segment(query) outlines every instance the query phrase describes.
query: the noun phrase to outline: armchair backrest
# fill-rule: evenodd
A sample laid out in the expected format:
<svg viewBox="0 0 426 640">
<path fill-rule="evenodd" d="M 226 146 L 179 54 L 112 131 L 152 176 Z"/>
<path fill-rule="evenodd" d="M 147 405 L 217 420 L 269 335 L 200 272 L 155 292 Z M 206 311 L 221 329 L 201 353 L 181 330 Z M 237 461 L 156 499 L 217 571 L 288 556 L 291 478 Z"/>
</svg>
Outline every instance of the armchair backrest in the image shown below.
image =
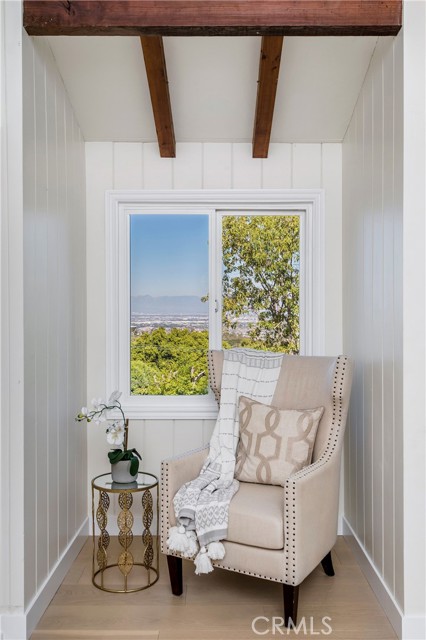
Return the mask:
<svg viewBox="0 0 426 640">
<path fill-rule="evenodd" d="M 297 356 L 289 355 L 284 357 L 281 370 L 272 402 L 272 405 L 282 409 L 311 409 L 321 406 L 325 408 L 318 430 L 313 455 L 313 462 L 319 458 L 324 450 L 328 440 L 333 432 L 341 445 L 348 409 L 352 379 L 352 362 L 346 356 L 332 357 L 306 356 Z M 220 391 L 223 363 L 223 351 L 211 350 L 209 354 L 209 375 L 210 385 L 218 403 L 220 402 Z"/>
</svg>

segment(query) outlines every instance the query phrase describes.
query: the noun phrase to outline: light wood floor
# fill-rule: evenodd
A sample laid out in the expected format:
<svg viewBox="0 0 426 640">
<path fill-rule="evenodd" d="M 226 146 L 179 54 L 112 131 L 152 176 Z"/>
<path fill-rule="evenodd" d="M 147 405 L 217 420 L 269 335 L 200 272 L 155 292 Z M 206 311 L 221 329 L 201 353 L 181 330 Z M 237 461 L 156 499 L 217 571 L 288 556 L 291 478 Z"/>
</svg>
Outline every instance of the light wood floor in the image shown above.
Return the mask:
<svg viewBox="0 0 426 640">
<path fill-rule="evenodd" d="M 303 637 L 330 638 L 341 640 L 390 640 L 396 637 L 390 624 L 356 562 L 344 537 L 340 537 L 332 553 L 336 577 L 326 577 L 320 566 L 308 577 L 300 588 L 298 621 L 305 615 L 307 633 L 283 630 L 272 633 L 272 624 L 260 620 L 258 630 L 264 632 L 269 626 L 270 632 L 259 636 L 252 631 L 252 619 L 261 615 L 269 619 L 282 616 L 282 585 L 218 569 L 208 576 L 195 576 L 191 563 L 184 562 L 184 593 L 180 598 L 171 595 L 165 558 L 161 556 L 161 572 L 159 582 L 146 591 L 132 594 L 111 594 L 100 591 L 91 585 L 91 541 L 86 543 L 38 625 L 31 640 L 91 639 L 120 640 L 245 640 L 253 638 Z M 331 618 L 332 633 L 324 635 L 327 630 L 322 621 L 323 615 Z"/>
</svg>

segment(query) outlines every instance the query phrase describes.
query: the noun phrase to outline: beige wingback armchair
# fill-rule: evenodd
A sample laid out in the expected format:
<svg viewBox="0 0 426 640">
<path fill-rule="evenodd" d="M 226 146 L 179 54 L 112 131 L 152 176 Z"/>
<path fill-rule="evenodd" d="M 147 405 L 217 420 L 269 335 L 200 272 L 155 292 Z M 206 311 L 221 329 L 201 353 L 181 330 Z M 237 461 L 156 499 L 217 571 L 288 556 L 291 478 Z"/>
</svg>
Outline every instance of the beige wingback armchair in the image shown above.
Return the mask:
<svg viewBox="0 0 426 640">
<path fill-rule="evenodd" d="M 296 624 L 299 584 L 321 563 L 327 575 L 334 575 L 331 559 L 331 550 L 337 538 L 337 529 L 341 454 L 352 379 L 352 364 L 347 357 L 319 357 L 285 356 L 272 404 L 281 409 L 309 409 L 321 406 L 325 409 L 318 430 L 311 464 L 289 478 L 283 487 L 241 482 L 239 490 L 230 504 L 228 537 L 224 543 L 226 554 L 223 560 L 213 561 L 216 567 L 282 583 L 284 600 L 284 620 L 287 627 L 290 619 Z M 197 476 L 208 454 L 208 447 L 163 461 L 161 488 L 161 550 L 167 555 L 172 591 L 176 595 L 182 594 L 182 558 L 169 552 L 166 545 L 168 527 L 175 524 L 172 500 L 181 485 Z M 209 356 L 209 373 L 212 390 L 219 402 L 223 355 L 222 351 L 210 351 Z"/>
</svg>

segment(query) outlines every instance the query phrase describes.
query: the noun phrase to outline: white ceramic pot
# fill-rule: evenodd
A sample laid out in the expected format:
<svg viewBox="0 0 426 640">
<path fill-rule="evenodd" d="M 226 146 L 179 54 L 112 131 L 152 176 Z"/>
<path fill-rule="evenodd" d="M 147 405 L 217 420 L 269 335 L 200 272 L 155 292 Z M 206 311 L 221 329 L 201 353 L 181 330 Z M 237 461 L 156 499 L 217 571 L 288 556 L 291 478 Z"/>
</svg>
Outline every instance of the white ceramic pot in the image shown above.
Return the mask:
<svg viewBox="0 0 426 640">
<path fill-rule="evenodd" d="M 125 484 L 134 482 L 137 478 L 137 472 L 135 475 L 131 475 L 130 471 L 130 467 L 131 461 L 123 460 L 111 465 L 111 469 L 112 481 L 116 483 Z"/>
</svg>

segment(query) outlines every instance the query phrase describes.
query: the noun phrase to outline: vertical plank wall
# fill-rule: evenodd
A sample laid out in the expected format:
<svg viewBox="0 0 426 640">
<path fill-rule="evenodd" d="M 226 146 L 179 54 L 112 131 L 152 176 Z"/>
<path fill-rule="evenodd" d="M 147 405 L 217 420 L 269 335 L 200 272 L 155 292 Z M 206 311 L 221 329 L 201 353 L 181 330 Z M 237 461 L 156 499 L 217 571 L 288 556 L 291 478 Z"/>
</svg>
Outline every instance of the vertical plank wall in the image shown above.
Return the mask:
<svg viewBox="0 0 426 640">
<path fill-rule="evenodd" d="M 251 144 L 239 143 L 177 143 L 177 159 L 160 159 L 157 143 L 86 143 L 87 186 L 88 354 L 88 398 L 103 396 L 105 383 L 105 254 L 104 249 L 105 189 L 164 189 L 291 188 L 325 188 L 326 206 L 326 352 L 333 355 L 341 351 L 341 144 L 272 144 L 268 160 L 254 160 L 251 156 Z M 130 442 L 143 453 L 145 469 L 158 474 L 161 459 L 197 447 L 208 441 L 213 425 L 211 421 L 165 420 L 132 421 L 130 428 Z M 107 446 L 103 429 L 89 424 L 89 478 L 105 470 Z"/>
<path fill-rule="evenodd" d="M 86 318 L 85 169 L 84 141 L 47 41 L 41 38 L 32 39 L 23 33 L 24 75 L 24 315 L 25 475 L 25 599 L 26 606 L 37 593 L 87 517 L 86 466 L 86 432 L 83 425 L 76 425 L 73 417 L 86 399 Z"/>
<path fill-rule="evenodd" d="M 345 518 L 398 605 L 403 606 L 403 485 L 402 452 L 403 430 L 402 399 L 403 337 L 402 330 L 403 298 L 402 287 L 403 159 L 402 64 L 402 35 L 394 39 L 384 38 L 379 41 L 343 143 L 343 349 L 354 358 L 356 365 L 345 451 Z"/>
</svg>

